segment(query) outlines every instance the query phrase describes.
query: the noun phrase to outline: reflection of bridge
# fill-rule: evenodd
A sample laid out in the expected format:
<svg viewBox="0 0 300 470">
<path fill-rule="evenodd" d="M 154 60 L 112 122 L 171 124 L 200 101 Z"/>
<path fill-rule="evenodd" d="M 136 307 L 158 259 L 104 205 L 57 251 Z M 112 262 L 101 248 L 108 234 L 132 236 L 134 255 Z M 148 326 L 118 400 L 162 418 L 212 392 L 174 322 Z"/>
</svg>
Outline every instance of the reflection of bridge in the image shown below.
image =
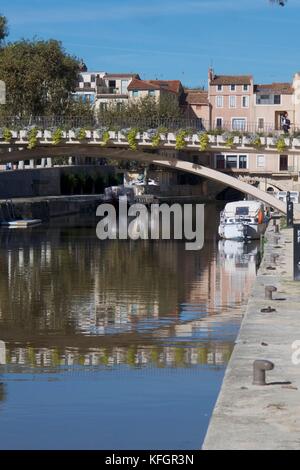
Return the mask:
<svg viewBox="0 0 300 470">
<path fill-rule="evenodd" d="M 102 157 L 127 160 L 139 160 L 161 166 L 198 175 L 236 189 L 259 200 L 283 213 L 286 213 L 286 205 L 271 195 L 247 183 L 218 170 L 214 170 L 205 166 L 191 163 L 191 153 L 202 149 L 198 134 L 182 137 L 180 145 L 182 152 L 178 152 L 179 148 L 178 141 L 175 134 L 169 133 L 159 135 L 159 141 L 157 147 L 153 146 L 153 136 L 146 132 L 138 132 L 133 137 L 134 152 L 131 145 L 128 141 L 128 137 L 121 132 L 109 132 L 104 142 L 103 132 L 97 131 L 86 131 L 83 139 L 82 135 L 79 141 L 75 131 L 61 132 L 59 139 L 55 139 L 53 133 L 49 130 L 37 131 L 33 148 L 28 130 L 13 131 L 8 142 L 0 140 L 0 162 L 19 162 L 29 159 L 34 162 L 39 159 L 46 159 L 51 166 L 51 158 L 57 156 L 85 156 L 98 158 Z M 223 136 L 210 135 L 204 152 L 228 152 L 233 145 L 236 152 L 258 153 L 257 147 L 250 143 L 247 137 L 234 137 L 230 148 Z M 261 137 L 259 151 L 267 154 L 276 152 L 276 143 L 274 139 L 267 137 Z M 284 138 L 285 152 L 296 154 L 300 152 L 300 141 L 296 139 Z M 300 220 L 300 213 L 296 209 L 295 218 Z"/>
</svg>

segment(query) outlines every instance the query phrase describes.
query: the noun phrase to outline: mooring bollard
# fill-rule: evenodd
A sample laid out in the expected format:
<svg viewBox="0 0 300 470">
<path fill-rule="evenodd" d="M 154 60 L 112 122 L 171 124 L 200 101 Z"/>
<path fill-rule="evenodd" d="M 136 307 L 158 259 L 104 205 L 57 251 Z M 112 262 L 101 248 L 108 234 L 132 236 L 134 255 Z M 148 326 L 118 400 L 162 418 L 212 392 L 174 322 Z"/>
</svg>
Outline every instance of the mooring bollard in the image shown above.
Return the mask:
<svg viewBox="0 0 300 470">
<path fill-rule="evenodd" d="M 272 296 L 273 292 L 276 292 L 277 290 L 278 289 L 274 286 L 265 286 L 265 299 L 270 300 L 272 300 Z"/>
<path fill-rule="evenodd" d="M 276 264 L 276 262 L 279 257 L 279 255 L 277 254 L 273 254 L 273 252 L 270 256 L 271 265 L 272 264 Z"/>
<path fill-rule="evenodd" d="M 255 360 L 253 363 L 253 385 L 267 385 L 265 380 L 266 376 L 266 372 L 267 370 L 271 370 L 274 368 L 274 364 L 270 361 L 266 360 Z"/>
</svg>

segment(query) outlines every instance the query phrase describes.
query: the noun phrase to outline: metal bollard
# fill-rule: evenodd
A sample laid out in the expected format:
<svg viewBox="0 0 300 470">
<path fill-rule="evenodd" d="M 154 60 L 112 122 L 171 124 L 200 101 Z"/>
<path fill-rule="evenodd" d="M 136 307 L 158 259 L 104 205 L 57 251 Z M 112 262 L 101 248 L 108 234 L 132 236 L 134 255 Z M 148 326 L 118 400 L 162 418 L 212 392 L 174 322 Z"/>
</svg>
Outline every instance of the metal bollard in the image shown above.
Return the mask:
<svg viewBox="0 0 300 470">
<path fill-rule="evenodd" d="M 270 361 L 266 360 L 255 360 L 253 363 L 253 385 L 267 385 L 265 380 L 266 376 L 266 372 L 267 370 L 271 370 L 274 368 L 274 364 Z"/>
<path fill-rule="evenodd" d="M 276 292 L 277 290 L 278 289 L 274 286 L 265 286 L 265 299 L 270 300 L 272 300 L 272 296 L 273 292 Z"/>
<path fill-rule="evenodd" d="M 275 233 L 279 233 L 279 226 L 277 223 L 275 226 Z"/>
</svg>

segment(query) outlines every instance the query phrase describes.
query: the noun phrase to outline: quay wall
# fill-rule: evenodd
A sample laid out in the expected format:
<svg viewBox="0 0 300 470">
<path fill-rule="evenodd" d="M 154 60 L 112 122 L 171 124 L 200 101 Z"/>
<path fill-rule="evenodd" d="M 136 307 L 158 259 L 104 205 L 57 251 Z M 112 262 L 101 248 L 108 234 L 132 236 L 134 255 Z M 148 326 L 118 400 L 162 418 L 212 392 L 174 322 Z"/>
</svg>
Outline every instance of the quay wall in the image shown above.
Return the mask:
<svg viewBox="0 0 300 470">
<path fill-rule="evenodd" d="M 300 284 L 292 279 L 293 256 L 292 229 L 285 229 L 276 234 L 272 222 L 267 229 L 264 255 L 253 287 L 234 349 L 227 368 L 219 396 L 213 412 L 202 448 L 204 450 L 235 450 L 298 449 L 300 445 L 300 359 L 300 355 L 295 348 L 300 345 Z M 258 359 L 269 360 L 274 364 L 274 369 L 266 372 L 266 385 L 253 385 L 253 362 Z M 273 286 L 277 288 L 272 300 L 265 300 L 265 286 Z M 269 306 L 276 311 L 260 312 Z"/>
</svg>

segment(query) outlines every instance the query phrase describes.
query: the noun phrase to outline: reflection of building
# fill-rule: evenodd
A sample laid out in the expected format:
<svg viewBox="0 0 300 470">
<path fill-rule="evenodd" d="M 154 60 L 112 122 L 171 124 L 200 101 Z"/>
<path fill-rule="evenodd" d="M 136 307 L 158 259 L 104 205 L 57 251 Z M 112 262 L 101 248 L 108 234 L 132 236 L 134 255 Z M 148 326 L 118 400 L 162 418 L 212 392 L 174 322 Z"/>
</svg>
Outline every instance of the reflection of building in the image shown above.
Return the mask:
<svg viewBox="0 0 300 470">
<path fill-rule="evenodd" d="M 52 368 L 55 373 L 60 367 L 69 366 L 111 366 L 129 365 L 135 367 L 184 367 L 195 366 L 203 364 L 218 365 L 226 364 L 231 354 L 233 347 L 231 343 L 220 344 L 211 342 L 205 345 L 192 347 L 176 346 L 166 346 L 164 347 L 156 345 L 147 346 L 143 345 L 129 345 L 125 347 L 115 346 L 107 348 L 95 348 L 91 351 L 80 350 L 80 348 L 76 348 L 61 350 L 54 348 L 32 348 L 27 346 L 8 348 L 8 365 L 20 366 L 19 371 L 25 370 L 29 367 L 44 368 Z"/>
<path fill-rule="evenodd" d="M 206 241 L 203 251 L 186 253 L 184 241 L 116 241 L 100 242 L 95 235 L 96 220 L 90 228 L 73 228 L 69 231 L 67 226 L 45 231 L 8 232 L 1 232 L 0 257 L 1 261 L 0 282 L 0 326 L 6 346 L 6 358 L 8 364 L 39 367 L 77 364 L 86 365 L 130 363 L 134 365 L 157 364 L 174 366 L 207 363 L 208 359 L 216 364 L 226 362 L 236 330 L 238 321 L 234 321 L 234 329 L 230 331 L 234 306 L 246 301 L 248 291 L 255 274 L 255 257 L 239 260 L 244 251 L 240 248 L 232 263 L 231 252 L 227 253 L 228 257 L 224 261 L 224 254 L 218 253 L 215 237 L 218 212 L 211 207 L 206 216 Z M 229 330 L 222 339 L 219 332 Z"/>
<path fill-rule="evenodd" d="M 0 365 L 2 365 L 6 364 L 6 349 L 5 342 L 0 340 Z"/>
</svg>

